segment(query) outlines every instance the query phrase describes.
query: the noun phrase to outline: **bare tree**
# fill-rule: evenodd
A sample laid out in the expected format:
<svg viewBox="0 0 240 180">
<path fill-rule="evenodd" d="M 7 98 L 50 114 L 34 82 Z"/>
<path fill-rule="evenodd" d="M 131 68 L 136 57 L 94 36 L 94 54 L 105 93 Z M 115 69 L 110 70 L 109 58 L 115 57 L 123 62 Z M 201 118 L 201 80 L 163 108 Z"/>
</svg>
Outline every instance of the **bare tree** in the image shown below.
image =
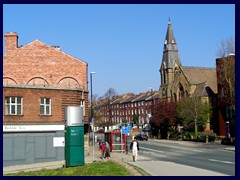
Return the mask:
<svg viewBox="0 0 240 180">
<path fill-rule="evenodd" d="M 219 95 L 218 101 L 219 101 L 221 111 L 222 111 L 225 117 L 225 122 L 229 121 L 230 125 L 231 133 L 233 136 L 235 133 L 235 42 L 234 38 L 229 38 L 229 39 L 221 41 L 219 46 L 217 50 L 217 56 L 219 57 L 217 60 L 217 71 Z"/>
<path fill-rule="evenodd" d="M 218 46 L 218 48 L 216 52 L 217 57 L 223 58 L 228 56 L 228 55 L 233 53 L 234 55 L 235 53 L 235 39 L 232 37 L 229 38 L 225 40 L 221 40 L 221 41 Z"/>
<path fill-rule="evenodd" d="M 230 104 L 231 107 L 234 111 L 235 113 L 235 56 L 232 55 L 235 54 L 235 40 L 232 38 L 230 38 L 226 40 L 222 40 L 219 47 L 217 51 L 217 55 L 221 58 L 221 64 L 220 71 L 218 75 L 218 79 L 220 84 L 222 85 L 222 89 L 224 96 L 223 100 L 222 102 L 227 105 L 228 104 Z"/>
<path fill-rule="evenodd" d="M 117 94 L 117 91 L 113 88 L 109 88 L 105 94 L 104 95 L 104 96 L 108 101 L 107 105 L 108 109 L 109 119 L 109 123 L 112 123 L 112 116 L 111 105 L 110 104 L 113 99 Z"/>
</svg>

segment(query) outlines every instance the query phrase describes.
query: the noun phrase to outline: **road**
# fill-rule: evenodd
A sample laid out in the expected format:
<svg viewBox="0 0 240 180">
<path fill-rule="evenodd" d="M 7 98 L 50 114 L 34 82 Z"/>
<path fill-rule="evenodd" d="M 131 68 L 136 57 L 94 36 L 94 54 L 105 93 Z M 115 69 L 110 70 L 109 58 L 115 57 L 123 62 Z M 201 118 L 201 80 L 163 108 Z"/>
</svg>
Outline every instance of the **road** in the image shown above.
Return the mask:
<svg viewBox="0 0 240 180">
<path fill-rule="evenodd" d="M 174 143 L 170 143 L 162 141 L 154 141 L 151 140 L 147 141 L 139 141 L 140 147 L 139 156 L 147 157 L 150 160 L 158 161 L 171 162 L 183 165 L 191 166 L 191 167 L 203 169 L 227 175 L 234 176 L 235 174 L 235 151 L 229 151 L 222 149 L 224 148 L 219 148 L 221 145 L 218 148 L 214 147 L 184 144 Z"/>
</svg>

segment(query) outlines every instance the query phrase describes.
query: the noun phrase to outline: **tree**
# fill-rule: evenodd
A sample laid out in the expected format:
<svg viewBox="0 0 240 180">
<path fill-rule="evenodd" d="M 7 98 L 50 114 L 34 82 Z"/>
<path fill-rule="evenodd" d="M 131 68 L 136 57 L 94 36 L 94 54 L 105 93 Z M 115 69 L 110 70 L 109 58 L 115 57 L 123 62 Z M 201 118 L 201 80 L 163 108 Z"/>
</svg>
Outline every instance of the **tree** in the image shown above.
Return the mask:
<svg viewBox="0 0 240 180">
<path fill-rule="evenodd" d="M 132 120 L 134 124 L 137 124 L 138 122 L 138 118 L 136 114 L 134 113 L 132 117 Z"/>
<path fill-rule="evenodd" d="M 197 136 L 198 132 L 199 127 L 200 128 L 204 129 L 206 123 L 210 116 L 211 111 L 211 107 L 206 103 L 202 101 L 201 97 L 197 97 L 193 96 L 195 97 L 191 97 L 180 100 L 177 107 L 177 113 L 179 117 L 180 118 L 181 118 L 183 122 L 184 128 L 188 129 L 193 130 L 192 128 L 194 128 L 195 135 Z"/>
<path fill-rule="evenodd" d="M 222 111 L 225 117 L 225 122 L 229 121 L 230 125 L 231 133 L 234 137 L 235 133 L 235 41 L 233 38 L 229 38 L 226 40 L 222 40 L 217 50 L 217 55 L 220 59 L 217 59 L 217 72 L 218 82 L 219 96 L 220 111 Z M 231 134 L 228 131 L 229 135 Z"/>
<path fill-rule="evenodd" d="M 229 54 L 234 53 L 235 55 L 235 41 L 233 37 L 231 37 L 225 40 L 221 40 L 221 41 L 218 46 L 218 48 L 216 52 L 217 57 L 223 58 L 228 56 Z"/>
<path fill-rule="evenodd" d="M 117 91 L 113 88 L 109 88 L 105 94 L 104 93 L 104 97 L 107 99 L 107 103 L 109 118 L 109 123 L 112 123 L 112 113 L 110 104 L 113 99 L 117 94 Z"/>
<path fill-rule="evenodd" d="M 176 110 L 177 104 L 178 103 L 174 101 L 160 100 L 153 106 L 153 123 L 154 125 L 159 127 L 161 132 L 161 136 L 164 138 L 166 137 L 169 131 L 173 129 L 175 131 L 176 131 L 178 122 L 177 114 Z"/>
<path fill-rule="evenodd" d="M 224 97 L 222 101 L 223 104 L 230 105 L 231 107 L 234 111 L 235 113 L 235 56 L 230 55 L 233 54 L 235 54 L 235 40 L 232 38 L 230 38 L 226 40 L 222 40 L 217 51 L 217 56 L 221 58 L 221 68 L 218 78 L 219 82 L 218 83 L 222 85 L 222 89 L 224 94 Z"/>
</svg>

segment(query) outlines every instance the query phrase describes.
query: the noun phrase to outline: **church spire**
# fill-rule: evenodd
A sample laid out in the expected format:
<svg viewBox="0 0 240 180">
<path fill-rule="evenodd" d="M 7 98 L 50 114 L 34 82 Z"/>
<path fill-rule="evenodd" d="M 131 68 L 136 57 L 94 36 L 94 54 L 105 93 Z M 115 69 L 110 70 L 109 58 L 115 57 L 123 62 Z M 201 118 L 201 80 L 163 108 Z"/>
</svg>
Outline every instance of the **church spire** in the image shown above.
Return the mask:
<svg viewBox="0 0 240 180">
<path fill-rule="evenodd" d="M 168 22 L 167 34 L 166 32 L 165 43 L 164 42 L 165 46 L 167 44 L 176 44 L 176 42 L 173 31 L 170 19 L 170 16 Z"/>
<path fill-rule="evenodd" d="M 175 37 L 173 31 L 172 25 L 169 16 L 168 22 L 168 26 L 166 35 L 164 43 L 163 55 L 162 62 L 162 67 L 164 63 L 164 68 L 173 68 L 173 64 L 176 63 L 179 65 L 181 65 L 181 62 L 179 57 L 177 43 L 175 39 Z"/>
</svg>

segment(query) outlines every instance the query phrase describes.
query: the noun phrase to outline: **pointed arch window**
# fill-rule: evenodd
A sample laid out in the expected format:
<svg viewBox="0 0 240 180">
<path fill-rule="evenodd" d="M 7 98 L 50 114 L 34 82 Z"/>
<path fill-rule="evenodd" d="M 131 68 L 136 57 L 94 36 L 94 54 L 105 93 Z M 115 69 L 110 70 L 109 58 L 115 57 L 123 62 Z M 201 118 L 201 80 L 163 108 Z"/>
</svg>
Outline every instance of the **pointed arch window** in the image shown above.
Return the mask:
<svg viewBox="0 0 240 180">
<path fill-rule="evenodd" d="M 177 78 L 178 70 L 177 68 L 174 68 L 174 80 L 178 79 Z"/>
<path fill-rule="evenodd" d="M 179 99 L 185 98 L 184 97 L 184 89 L 181 83 L 179 83 Z"/>
<path fill-rule="evenodd" d="M 166 83 L 166 69 L 163 69 L 163 79 L 165 85 Z"/>
</svg>

